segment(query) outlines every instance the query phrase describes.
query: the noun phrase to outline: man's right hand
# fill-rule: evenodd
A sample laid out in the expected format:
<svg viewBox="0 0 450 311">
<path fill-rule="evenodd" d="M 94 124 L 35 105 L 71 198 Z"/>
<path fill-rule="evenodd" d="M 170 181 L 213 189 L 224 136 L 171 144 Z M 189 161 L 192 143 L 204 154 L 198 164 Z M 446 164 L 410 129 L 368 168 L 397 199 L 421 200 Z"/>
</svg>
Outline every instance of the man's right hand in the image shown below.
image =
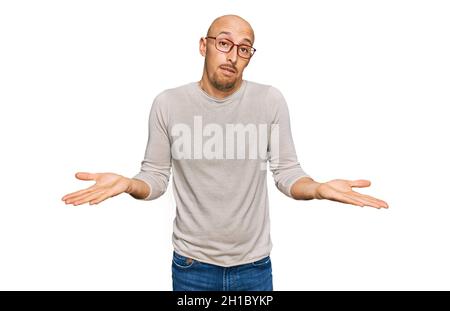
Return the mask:
<svg viewBox="0 0 450 311">
<path fill-rule="evenodd" d="M 109 198 L 125 192 L 131 193 L 132 182 L 131 179 L 125 177 L 114 173 L 95 173 L 79 172 L 74 175 L 81 180 L 94 180 L 96 183 L 88 188 L 65 195 L 62 199 L 67 204 L 80 205 L 89 202 L 89 204 L 97 204 Z"/>
</svg>

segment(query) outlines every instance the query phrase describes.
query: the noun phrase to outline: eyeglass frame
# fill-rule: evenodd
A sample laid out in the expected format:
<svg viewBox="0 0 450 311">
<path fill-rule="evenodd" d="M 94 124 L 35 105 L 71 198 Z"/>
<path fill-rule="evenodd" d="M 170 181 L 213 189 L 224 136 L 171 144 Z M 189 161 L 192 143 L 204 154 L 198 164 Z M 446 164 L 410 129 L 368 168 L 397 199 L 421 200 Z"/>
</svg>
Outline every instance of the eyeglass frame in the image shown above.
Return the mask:
<svg viewBox="0 0 450 311">
<path fill-rule="evenodd" d="M 217 37 L 205 36 L 205 39 L 213 39 L 216 41 L 214 45 L 216 48 L 218 50 L 222 52 L 227 53 L 231 52 L 233 50 L 234 46 L 237 46 L 239 50 L 239 46 L 243 46 L 250 47 L 253 51 L 253 53 L 251 53 L 250 57 L 247 58 L 240 55 L 238 49 L 237 52 L 238 56 L 239 56 L 245 59 L 250 59 L 255 54 L 256 50 L 254 47 L 246 44 L 236 44 L 232 41 L 230 39 L 224 38 L 223 39 L 228 41 L 232 43 L 232 47 L 230 48 L 228 52 L 223 51 L 218 48 L 217 47 L 216 42 Z"/>
</svg>

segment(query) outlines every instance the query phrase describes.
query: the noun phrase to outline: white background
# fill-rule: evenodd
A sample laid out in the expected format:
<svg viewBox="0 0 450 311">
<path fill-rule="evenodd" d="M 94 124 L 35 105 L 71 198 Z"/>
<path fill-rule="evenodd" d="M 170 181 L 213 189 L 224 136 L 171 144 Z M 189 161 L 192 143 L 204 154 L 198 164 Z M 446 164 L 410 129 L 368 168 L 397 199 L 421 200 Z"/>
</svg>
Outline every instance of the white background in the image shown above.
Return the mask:
<svg viewBox="0 0 450 311">
<path fill-rule="evenodd" d="M 298 158 L 305 171 L 321 182 L 336 178 L 372 180 L 372 186 L 358 191 L 386 200 L 391 205 L 387 211 L 326 201 L 294 201 L 278 191 L 269 172 L 274 290 L 387 290 L 450 289 L 448 123 L 447 107 L 450 103 L 450 7 L 447 1 L 160 1 L 0 1 L 0 128 L 1 132 L 0 290 L 171 290 L 172 222 L 176 213 L 171 183 L 166 193 L 155 201 L 137 201 L 125 193 L 95 206 L 67 206 L 60 200 L 64 194 L 88 187 L 93 183 L 75 180 L 76 171 L 101 172 L 110 171 L 130 177 L 138 172 L 146 147 L 148 115 L 153 98 L 162 90 L 200 79 L 204 60 L 198 52 L 198 41 L 215 17 L 230 13 L 239 14 L 251 23 L 256 33 L 256 53 L 244 75 L 245 79 L 278 87 L 287 99 Z"/>
</svg>

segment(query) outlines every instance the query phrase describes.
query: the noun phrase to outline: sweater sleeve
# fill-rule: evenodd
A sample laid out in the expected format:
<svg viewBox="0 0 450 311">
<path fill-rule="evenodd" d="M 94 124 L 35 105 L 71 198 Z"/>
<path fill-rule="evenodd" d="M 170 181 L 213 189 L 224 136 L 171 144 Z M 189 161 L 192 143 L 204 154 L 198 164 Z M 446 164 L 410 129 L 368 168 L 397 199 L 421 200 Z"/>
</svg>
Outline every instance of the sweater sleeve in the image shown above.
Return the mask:
<svg viewBox="0 0 450 311">
<path fill-rule="evenodd" d="M 161 99 L 161 94 L 154 99 L 150 112 L 148 124 L 148 139 L 143 161 L 141 161 L 141 171 L 132 178 L 144 181 L 150 188 L 150 194 L 143 200 L 153 200 L 164 194 L 167 189 L 171 172 L 171 149 L 167 123 L 168 117 L 168 112 L 167 107 Z"/>
<path fill-rule="evenodd" d="M 271 120 L 268 153 L 269 166 L 277 188 L 287 196 L 292 198 L 291 191 L 292 185 L 299 179 L 305 177 L 311 177 L 302 168 L 299 163 L 297 157 L 294 143 L 291 132 L 289 111 L 287 104 L 283 95 L 276 87 L 270 86 L 267 92 L 267 107 L 269 114 L 269 119 Z"/>
</svg>

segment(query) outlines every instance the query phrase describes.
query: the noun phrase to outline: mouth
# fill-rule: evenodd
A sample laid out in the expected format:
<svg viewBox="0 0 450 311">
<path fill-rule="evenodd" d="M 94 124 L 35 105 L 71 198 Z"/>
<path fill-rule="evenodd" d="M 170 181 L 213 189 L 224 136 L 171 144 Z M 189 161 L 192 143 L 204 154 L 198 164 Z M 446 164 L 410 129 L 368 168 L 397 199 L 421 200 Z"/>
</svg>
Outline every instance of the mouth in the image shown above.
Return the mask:
<svg viewBox="0 0 450 311">
<path fill-rule="evenodd" d="M 232 68 L 227 66 L 219 66 L 220 69 L 226 73 L 231 74 L 235 74 L 236 72 L 237 71 Z"/>
</svg>

